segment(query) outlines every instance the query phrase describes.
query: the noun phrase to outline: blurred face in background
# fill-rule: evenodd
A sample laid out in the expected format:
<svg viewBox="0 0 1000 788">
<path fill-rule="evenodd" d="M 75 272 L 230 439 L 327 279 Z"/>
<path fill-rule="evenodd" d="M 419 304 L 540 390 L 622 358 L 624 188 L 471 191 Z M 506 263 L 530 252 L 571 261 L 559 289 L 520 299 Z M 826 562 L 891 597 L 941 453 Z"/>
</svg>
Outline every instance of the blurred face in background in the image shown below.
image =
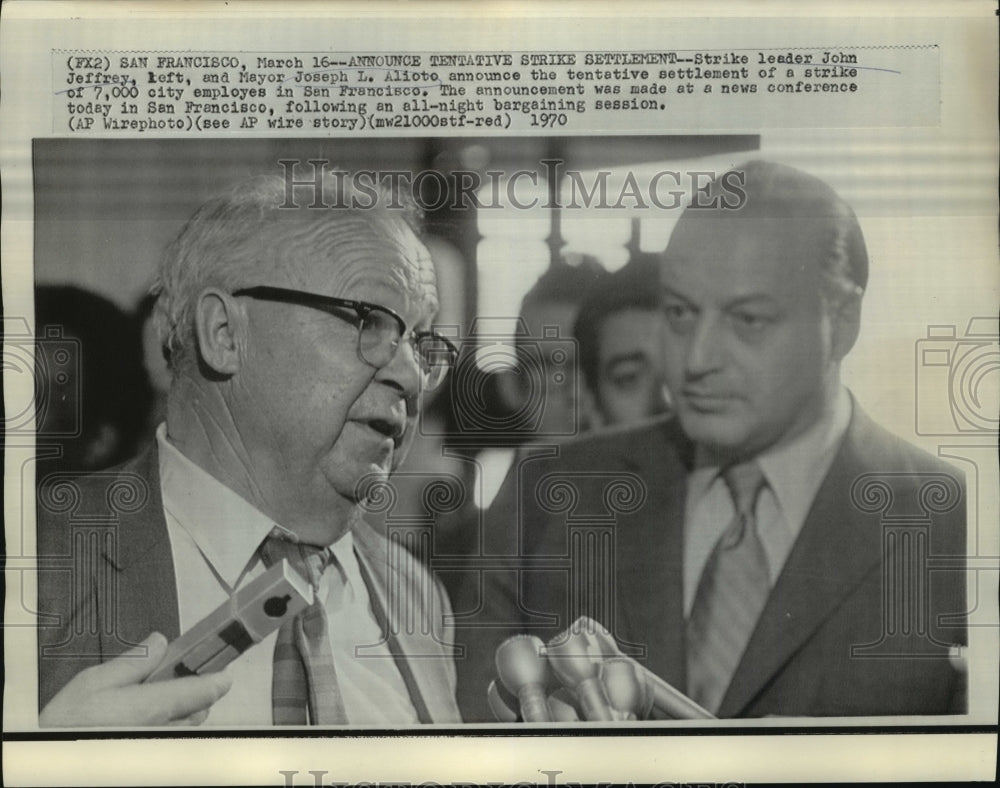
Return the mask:
<svg viewBox="0 0 1000 788">
<path fill-rule="evenodd" d="M 668 408 L 664 394 L 663 350 L 663 315 L 657 311 L 635 308 L 629 308 L 609 315 L 602 320 L 598 335 L 598 378 L 595 391 L 591 392 L 594 402 L 596 420 L 603 425 L 633 424 L 663 412 Z"/>
</svg>

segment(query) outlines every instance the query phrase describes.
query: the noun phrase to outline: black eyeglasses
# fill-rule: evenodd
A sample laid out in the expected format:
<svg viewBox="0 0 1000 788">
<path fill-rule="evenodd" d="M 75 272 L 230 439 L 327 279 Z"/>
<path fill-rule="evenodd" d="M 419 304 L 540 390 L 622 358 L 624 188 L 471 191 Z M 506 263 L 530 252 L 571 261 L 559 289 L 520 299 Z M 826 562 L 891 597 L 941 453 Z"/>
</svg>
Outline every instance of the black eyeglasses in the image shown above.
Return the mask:
<svg viewBox="0 0 1000 788">
<path fill-rule="evenodd" d="M 423 387 L 428 390 L 438 387 L 456 362 L 458 351 L 449 340 L 431 331 L 408 331 L 404 319 L 386 307 L 365 302 L 327 296 L 298 290 L 268 286 L 254 286 L 233 291 L 233 296 L 244 296 L 256 299 L 286 303 L 318 309 L 354 324 L 358 327 L 358 340 L 357 351 L 361 359 L 375 368 L 382 368 L 391 362 L 404 338 L 411 343 L 424 376 Z M 345 310 L 353 311 L 354 319 L 344 315 Z"/>
</svg>

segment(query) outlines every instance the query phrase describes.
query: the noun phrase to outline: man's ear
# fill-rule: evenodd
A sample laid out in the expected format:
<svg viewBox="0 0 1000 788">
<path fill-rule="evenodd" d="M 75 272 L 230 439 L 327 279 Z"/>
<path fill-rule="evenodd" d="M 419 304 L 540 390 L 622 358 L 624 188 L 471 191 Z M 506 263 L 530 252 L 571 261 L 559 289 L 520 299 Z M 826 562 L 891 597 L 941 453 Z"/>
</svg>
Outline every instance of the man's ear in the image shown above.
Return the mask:
<svg viewBox="0 0 1000 788">
<path fill-rule="evenodd" d="M 233 375 L 240 369 L 240 336 L 243 329 L 243 314 L 234 298 L 227 292 L 214 288 L 210 288 L 203 291 L 198 297 L 195 308 L 195 329 L 200 360 L 215 372 L 224 375 Z"/>
<path fill-rule="evenodd" d="M 845 298 L 839 305 L 831 317 L 831 352 L 835 361 L 841 361 L 853 347 L 859 335 L 863 292 L 859 287 L 855 292 Z"/>
</svg>

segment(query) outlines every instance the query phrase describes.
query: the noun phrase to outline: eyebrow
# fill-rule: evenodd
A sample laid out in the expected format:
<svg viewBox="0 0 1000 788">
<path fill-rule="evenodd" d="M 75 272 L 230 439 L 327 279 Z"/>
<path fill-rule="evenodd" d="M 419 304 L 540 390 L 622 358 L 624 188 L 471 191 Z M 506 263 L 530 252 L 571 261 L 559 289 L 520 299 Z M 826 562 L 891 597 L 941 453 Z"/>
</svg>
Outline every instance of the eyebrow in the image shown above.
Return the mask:
<svg viewBox="0 0 1000 788">
<path fill-rule="evenodd" d="M 726 310 L 746 306 L 763 305 L 768 306 L 778 306 L 778 304 L 772 296 L 768 294 L 750 294 L 745 296 L 741 296 L 725 304 Z"/>
<path fill-rule="evenodd" d="M 672 297 L 687 303 L 692 303 L 690 300 L 666 284 L 661 284 L 661 295 L 664 297 Z"/>
</svg>

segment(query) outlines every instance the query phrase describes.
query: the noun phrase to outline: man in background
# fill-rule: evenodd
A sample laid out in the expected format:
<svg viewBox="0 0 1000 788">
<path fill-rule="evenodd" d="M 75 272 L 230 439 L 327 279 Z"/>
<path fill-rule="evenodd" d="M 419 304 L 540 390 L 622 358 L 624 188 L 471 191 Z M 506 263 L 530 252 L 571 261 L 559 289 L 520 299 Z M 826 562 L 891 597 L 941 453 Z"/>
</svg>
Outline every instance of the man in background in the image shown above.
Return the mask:
<svg viewBox="0 0 1000 788">
<path fill-rule="evenodd" d="M 663 373 L 663 320 L 659 295 L 657 257 L 640 257 L 609 276 L 583 305 L 575 321 L 574 330 L 582 379 L 581 402 L 587 423 L 596 426 L 630 425 L 663 413 L 667 410 Z"/>
</svg>

